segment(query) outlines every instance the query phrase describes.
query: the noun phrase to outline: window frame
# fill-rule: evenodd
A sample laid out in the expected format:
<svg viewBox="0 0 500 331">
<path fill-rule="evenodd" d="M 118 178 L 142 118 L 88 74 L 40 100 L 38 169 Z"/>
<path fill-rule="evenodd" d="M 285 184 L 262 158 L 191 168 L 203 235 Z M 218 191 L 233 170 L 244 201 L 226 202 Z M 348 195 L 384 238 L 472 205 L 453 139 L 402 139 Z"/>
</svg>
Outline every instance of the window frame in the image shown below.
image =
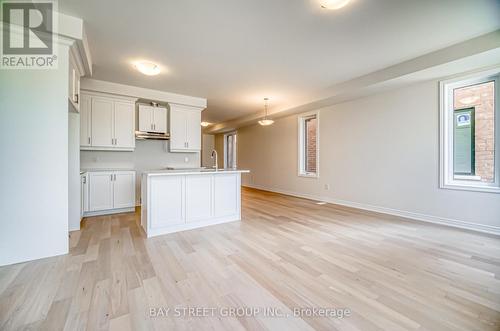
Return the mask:
<svg viewBox="0 0 500 331">
<path fill-rule="evenodd" d="M 233 156 L 236 167 L 230 169 L 236 169 L 237 167 L 238 162 L 237 157 L 237 131 L 230 131 L 232 132 L 225 133 L 223 137 L 224 137 L 224 156 L 223 154 L 224 168 L 228 170 L 228 151 L 227 140 L 228 136 L 234 136 L 233 147 Z"/>
<path fill-rule="evenodd" d="M 496 193 L 500 193 L 500 112 L 499 108 L 500 88 L 500 66 L 490 70 L 453 78 L 439 82 L 440 112 L 440 189 L 446 189 Z M 453 93 L 454 89 L 488 82 L 494 81 L 494 143 L 495 147 L 494 152 L 494 174 L 495 178 L 493 183 L 480 182 L 476 176 L 465 176 L 455 175 L 453 167 L 454 139 L 453 135 L 454 119 L 454 97 Z"/>
<path fill-rule="evenodd" d="M 298 116 L 298 177 L 319 178 L 320 168 L 319 158 L 320 152 L 320 111 L 314 111 L 312 112 L 305 113 Z M 309 172 L 305 171 L 306 152 L 305 143 L 305 121 L 311 118 L 316 116 L 316 172 Z"/>
</svg>

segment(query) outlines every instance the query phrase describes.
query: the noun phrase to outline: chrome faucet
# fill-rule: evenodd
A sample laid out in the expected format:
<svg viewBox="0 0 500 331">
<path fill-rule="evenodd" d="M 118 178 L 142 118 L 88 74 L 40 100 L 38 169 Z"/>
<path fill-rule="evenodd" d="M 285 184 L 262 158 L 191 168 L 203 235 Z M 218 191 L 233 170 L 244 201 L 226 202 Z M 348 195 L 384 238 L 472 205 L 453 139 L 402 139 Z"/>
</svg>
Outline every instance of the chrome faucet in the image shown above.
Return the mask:
<svg viewBox="0 0 500 331">
<path fill-rule="evenodd" d="M 217 172 L 218 168 L 218 158 L 217 151 L 214 149 L 213 151 L 212 149 L 211 157 L 213 160 L 215 155 L 215 169 Z"/>
</svg>

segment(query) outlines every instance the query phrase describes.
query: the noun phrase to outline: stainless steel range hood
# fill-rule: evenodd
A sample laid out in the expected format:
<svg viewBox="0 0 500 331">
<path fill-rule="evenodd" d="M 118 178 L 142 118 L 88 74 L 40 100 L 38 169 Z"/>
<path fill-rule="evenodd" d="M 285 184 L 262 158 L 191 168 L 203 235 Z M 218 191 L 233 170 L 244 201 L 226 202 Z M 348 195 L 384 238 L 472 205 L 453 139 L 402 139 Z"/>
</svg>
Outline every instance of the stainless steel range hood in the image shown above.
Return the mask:
<svg viewBox="0 0 500 331">
<path fill-rule="evenodd" d="M 143 131 L 135 131 L 135 134 L 136 140 L 168 140 L 171 138 L 170 137 L 169 133 L 146 132 Z"/>
</svg>

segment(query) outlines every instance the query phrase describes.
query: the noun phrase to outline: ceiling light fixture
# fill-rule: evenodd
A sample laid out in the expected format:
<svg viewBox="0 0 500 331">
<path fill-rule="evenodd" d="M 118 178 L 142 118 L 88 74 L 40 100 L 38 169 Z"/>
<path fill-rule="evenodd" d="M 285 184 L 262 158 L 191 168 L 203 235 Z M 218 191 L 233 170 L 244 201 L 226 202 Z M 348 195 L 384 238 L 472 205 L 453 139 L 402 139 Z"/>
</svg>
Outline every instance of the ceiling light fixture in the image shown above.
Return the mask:
<svg viewBox="0 0 500 331">
<path fill-rule="evenodd" d="M 209 127 L 207 126 L 211 125 L 211 123 L 204 121 L 202 121 L 201 124 L 202 127 Z"/>
<path fill-rule="evenodd" d="M 268 114 L 268 102 L 269 98 L 264 98 L 264 103 L 265 115 L 263 120 L 258 121 L 259 124 L 263 126 L 268 126 L 273 124 L 275 122 L 271 119 L 269 119 L 267 118 Z"/>
<path fill-rule="evenodd" d="M 325 9 L 337 10 L 347 5 L 350 1 L 351 0 L 320 0 L 321 7 Z"/>
<path fill-rule="evenodd" d="M 161 71 L 160 67 L 156 64 L 152 62 L 148 61 L 140 61 L 134 63 L 134 67 L 140 72 L 146 75 L 151 76 L 158 75 Z"/>
</svg>

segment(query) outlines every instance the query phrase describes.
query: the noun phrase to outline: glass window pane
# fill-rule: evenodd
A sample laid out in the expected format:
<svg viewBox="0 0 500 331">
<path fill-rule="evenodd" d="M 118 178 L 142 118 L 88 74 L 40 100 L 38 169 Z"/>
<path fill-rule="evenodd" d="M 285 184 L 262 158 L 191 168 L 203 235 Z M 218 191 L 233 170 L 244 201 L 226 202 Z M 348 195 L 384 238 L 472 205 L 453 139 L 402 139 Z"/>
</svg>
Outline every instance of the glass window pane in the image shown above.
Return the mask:
<svg viewBox="0 0 500 331">
<path fill-rule="evenodd" d="M 304 124 L 305 132 L 304 131 L 305 137 L 304 142 L 305 144 L 304 149 L 305 153 L 304 157 L 305 165 L 305 171 L 309 173 L 316 173 L 317 169 L 317 163 L 316 165 L 317 155 L 317 120 L 315 116 L 305 120 L 305 126 Z"/>
<path fill-rule="evenodd" d="M 495 83 L 492 81 L 454 89 L 453 94 L 454 113 L 453 138 L 454 144 L 453 149 L 454 175 L 456 177 L 480 181 L 490 183 L 495 181 L 495 131 L 495 111 L 494 107 L 495 103 L 494 97 Z"/>
</svg>

